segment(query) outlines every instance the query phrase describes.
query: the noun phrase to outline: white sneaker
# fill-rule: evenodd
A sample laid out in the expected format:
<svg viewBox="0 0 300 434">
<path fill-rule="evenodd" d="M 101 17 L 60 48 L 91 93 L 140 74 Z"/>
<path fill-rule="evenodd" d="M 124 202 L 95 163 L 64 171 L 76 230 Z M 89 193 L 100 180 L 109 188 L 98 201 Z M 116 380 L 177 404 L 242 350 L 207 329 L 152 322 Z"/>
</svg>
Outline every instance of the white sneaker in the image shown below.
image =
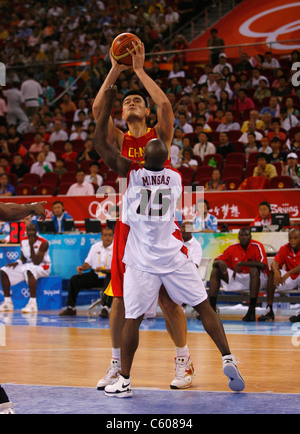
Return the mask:
<svg viewBox="0 0 300 434">
<path fill-rule="evenodd" d="M 245 387 L 245 383 L 238 369 L 236 360 L 235 356 L 233 354 L 222 357 L 223 361 L 223 370 L 224 374 L 228 377 L 229 381 L 229 386 L 232 391 L 239 392 L 243 391 Z"/>
<path fill-rule="evenodd" d="M 14 406 L 12 402 L 8 402 L 6 403 L 0 404 L 0 414 L 15 414 L 14 410 Z"/>
<path fill-rule="evenodd" d="M 196 374 L 192 361 L 190 357 L 176 357 L 175 360 L 175 377 L 173 381 L 171 382 L 170 387 L 172 389 L 185 389 L 190 387 L 192 383 L 192 381 Z"/>
<path fill-rule="evenodd" d="M 132 397 L 132 393 L 130 379 L 125 379 L 120 373 L 117 379 L 116 379 L 114 383 L 106 386 L 104 390 L 105 390 L 105 395 L 107 396 L 121 398 L 128 398 Z"/>
<path fill-rule="evenodd" d="M 14 306 L 11 300 L 9 301 L 4 301 L 0 306 L 0 312 L 10 312 L 14 311 Z"/>
<path fill-rule="evenodd" d="M 121 370 L 121 363 L 120 361 L 116 359 L 112 359 L 111 362 L 111 366 L 107 369 L 106 374 L 103 378 L 98 381 L 97 386 L 97 390 L 104 390 L 105 386 L 113 384 L 118 378 Z"/>
<path fill-rule="evenodd" d="M 23 313 L 38 313 L 37 304 L 36 300 L 30 299 L 28 303 L 21 311 Z"/>
</svg>

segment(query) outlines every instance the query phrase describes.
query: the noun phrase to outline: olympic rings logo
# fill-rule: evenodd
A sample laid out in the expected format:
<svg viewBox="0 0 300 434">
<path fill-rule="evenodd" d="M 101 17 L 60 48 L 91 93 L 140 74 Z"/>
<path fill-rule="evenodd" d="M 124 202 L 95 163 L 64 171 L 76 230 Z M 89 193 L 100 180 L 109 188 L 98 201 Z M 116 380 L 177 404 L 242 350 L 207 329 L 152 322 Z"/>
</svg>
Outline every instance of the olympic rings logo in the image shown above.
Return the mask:
<svg viewBox="0 0 300 434">
<path fill-rule="evenodd" d="M 29 288 L 22 288 L 21 290 L 21 294 L 26 298 L 29 298 L 30 297 L 30 293 Z"/>
<path fill-rule="evenodd" d="M 255 32 L 250 29 L 251 25 L 261 18 L 265 17 L 275 12 L 281 11 L 285 9 L 291 8 L 295 8 L 300 7 L 300 1 L 295 3 L 290 3 L 267 10 L 255 15 L 242 24 L 239 29 L 239 32 L 243 35 L 247 37 L 258 38 L 266 37 L 266 43 L 274 42 L 277 41 L 278 36 L 294 32 L 300 29 L 300 20 L 296 20 L 284 25 L 273 31 L 269 32 Z M 299 43 L 292 45 L 287 45 L 277 42 L 271 46 L 275 49 L 284 51 L 288 50 L 299 49 L 300 47 Z M 293 16 L 297 16 L 296 10 L 293 14 Z M 298 17 L 300 12 L 298 11 Z"/>
<path fill-rule="evenodd" d="M 66 238 L 65 240 L 64 238 L 64 243 L 68 246 L 74 246 L 76 243 L 78 241 L 74 238 Z"/>
<path fill-rule="evenodd" d="M 14 261 L 19 257 L 19 253 L 17 252 L 9 251 L 7 252 L 6 253 L 6 257 L 10 260 L 14 260 Z"/>
</svg>

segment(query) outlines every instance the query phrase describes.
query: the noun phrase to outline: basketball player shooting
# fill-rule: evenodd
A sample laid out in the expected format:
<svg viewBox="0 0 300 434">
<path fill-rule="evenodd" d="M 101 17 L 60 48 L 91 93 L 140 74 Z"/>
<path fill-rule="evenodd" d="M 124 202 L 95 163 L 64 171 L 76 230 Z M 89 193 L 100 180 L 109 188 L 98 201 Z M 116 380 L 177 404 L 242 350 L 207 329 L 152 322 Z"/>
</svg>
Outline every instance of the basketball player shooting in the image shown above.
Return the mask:
<svg viewBox="0 0 300 434">
<path fill-rule="evenodd" d="M 145 145 L 149 140 L 157 137 L 164 141 L 170 151 L 173 135 L 174 116 L 172 107 L 166 95 L 144 70 L 145 51 L 143 44 L 138 45 L 133 42 L 135 49 L 128 54 L 132 59 L 132 68 L 157 107 L 157 123 L 154 128 L 147 128 L 146 119 L 150 112 L 145 95 L 138 91 L 130 91 L 123 96 L 123 117 L 127 124 L 129 131 L 125 134 L 119 129 L 114 126 L 112 118 L 108 118 L 108 142 L 114 146 L 127 158 L 143 162 Z M 125 319 L 124 313 L 123 290 L 123 277 L 125 269 L 122 260 L 124 252 L 124 245 L 127 234 L 123 224 L 118 219 L 115 230 L 111 284 L 105 293 L 114 297 L 110 317 L 110 327 L 112 343 L 112 358 L 111 365 L 106 374 L 97 384 L 97 390 L 103 390 L 106 385 L 114 381 L 119 371 L 121 363 L 120 358 L 121 334 Z M 172 301 L 162 286 L 159 297 L 159 304 L 165 317 L 166 327 L 176 347 L 175 370 L 175 377 L 170 384 L 171 389 L 181 389 L 190 387 L 195 374 L 187 343 L 187 324 L 186 317 L 180 306 Z M 108 86 L 114 85 L 121 72 L 129 68 L 127 66 L 117 63 L 110 52 L 112 66 L 94 101 L 93 108 L 93 114 L 97 121 L 106 103 L 105 90 Z"/>
<path fill-rule="evenodd" d="M 4 203 L 0 202 L 0 220 L 7 222 L 12 222 L 20 220 L 30 215 L 34 215 L 39 216 L 41 220 L 45 220 L 46 216 L 44 206 L 47 202 L 43 202 L 28 204 L 24 204 Z M 9 399 L 4 389 L 0 385 L 0 414 L 13 414 L 14 412 L 13 407 L 14 409 L 13 403 Z"/>
<path fill-rule="evenodd" d="M 130 227 L 123 259 L 126 266 L 124 281 L 125 324 L 122 331 L 121 352 L 121 373 L 114 383 L 105 387 L 106 396 L 132 397 L 130 377 L 132 363 L 139 342 L 139 327 L 145 315 L 153 314 L 156 307 L 160 288 L 163 284 L 168 294 L 175 303 L 191 305 L 199 314 L 204 328 L 219 349 L 223 360 L 223 371 L 229 380 L 229 387 L 234 391 L 242 391 L 246 385 L 237 368 L 235 356 L 231 354 L 222 324 L 218 316 L 209 304 L 206 291 L 194 264 L 187 256 L 187 251 L 183 244 L 182 238 L 177 237 L 174 230 L 176 203 L 182 192 L 182 181 L 180 173 L 170 166 L 164 166 L 168 156 L 168 148 L 161 139 L 152 139 L 146 145 L 144 155 L 144 167 L 121 155 L 120 151 L 108 143 L 108 121 L 117 92 L 116 86 L 109 86 L 105 91 L 106 103 L 97 123 L 93 140 L 93 144 L 106 164 L 120 176 L 127 179 L 127 189 L 122 199 L 122 222 Z"/>
</svg>

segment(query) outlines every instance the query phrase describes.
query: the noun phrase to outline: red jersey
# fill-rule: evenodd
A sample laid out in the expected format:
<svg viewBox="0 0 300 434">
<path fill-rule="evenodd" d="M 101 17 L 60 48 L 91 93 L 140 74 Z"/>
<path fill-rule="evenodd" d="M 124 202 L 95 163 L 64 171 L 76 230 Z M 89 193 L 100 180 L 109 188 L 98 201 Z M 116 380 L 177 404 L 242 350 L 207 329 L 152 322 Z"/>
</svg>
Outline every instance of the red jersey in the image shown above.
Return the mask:
<svg viewBox="0 0 300 434">
<path fill-rule="evenodd" d="M 245 250 L 240 243 L 229 246 L 223 253 L 216 258 L 217 260 L 221 260 L 225 262 L 228 268 L 234 270 L 236 266 L 239 262 L 249 262 L 256 261 L 264 263 L 267 267 L 263 271 L 267 273 L 269 272 L 268 262 L 265 250 L 263 244 L 255 240 L 251 240 L 247 248 Z M 248 274 L 250 270 L 250 267 L 240 267 L 238 272 L 241 273 Z"/>
<path fill-rule="evenodd" d="M 300 265 L 300 249 L 296 252 L 293 250 L 289 243 L 287 243 L 280 248 L 277 254 L 274 259 L 279 265 L 280 268 L 282 268 L 284 264 L 286 268 L 286 271 L 289 271 Z M 292 279 L 296 279 L 299 275 L 300 273 L 297 273 L 290 276 Z"/>
<path fill-rule="evenodd" d="M 124 138 L 121 152 L 123 156 L 133 160 L 137 161 L 144 165 L 144 149 L 148 141 L 158 137 L 155 128 L 148 128 L 147 132 L 142 136 L 137 138 L 133 136 L 128 131 L 124 136 Z"/>
</svg>

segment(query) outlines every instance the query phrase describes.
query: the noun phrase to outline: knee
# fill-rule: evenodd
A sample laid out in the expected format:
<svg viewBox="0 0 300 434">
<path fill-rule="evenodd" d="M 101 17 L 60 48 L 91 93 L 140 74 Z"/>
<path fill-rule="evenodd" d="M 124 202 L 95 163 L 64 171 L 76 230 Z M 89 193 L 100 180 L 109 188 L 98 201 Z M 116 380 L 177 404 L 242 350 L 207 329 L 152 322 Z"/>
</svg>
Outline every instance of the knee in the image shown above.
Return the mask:
<svg viewBox="0 0 300 434">
<path fill-rule="evenodd" d="M 250 273 L 249 271 L 250 277 L 251 278 L 257 278 L 259 276 L 260 272 L 258 268 L 257 267 L 253 267 L 251 268 L 250 269 Z"/>
</svg>

